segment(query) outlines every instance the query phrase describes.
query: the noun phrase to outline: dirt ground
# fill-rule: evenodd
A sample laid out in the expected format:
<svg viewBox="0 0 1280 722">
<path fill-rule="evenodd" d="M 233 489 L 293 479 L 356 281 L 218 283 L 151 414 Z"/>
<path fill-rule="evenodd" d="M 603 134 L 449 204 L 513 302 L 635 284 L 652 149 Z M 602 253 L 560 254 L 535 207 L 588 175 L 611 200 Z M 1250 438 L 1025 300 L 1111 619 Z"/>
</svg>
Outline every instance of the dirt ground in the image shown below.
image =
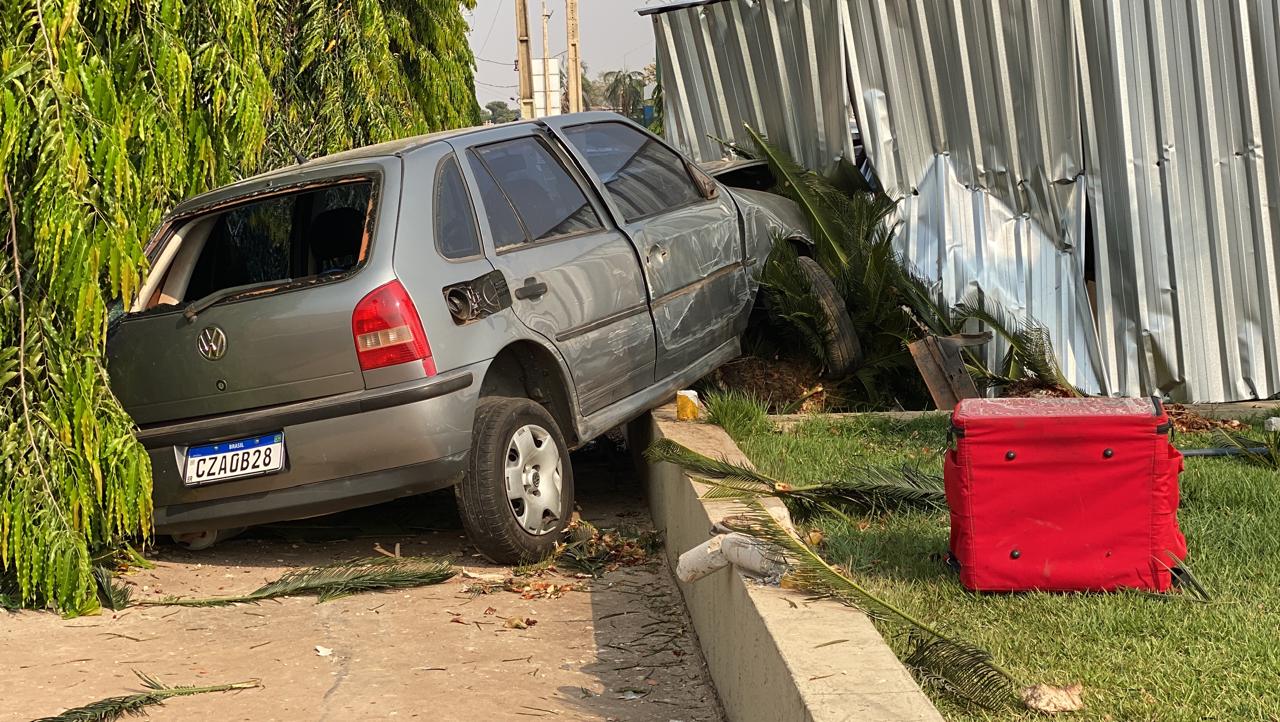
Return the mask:
<svg viewBox="0 0 1280 722">
<path fill-rule="evenodd" d="M 443 584 L 406 591 L 362 594 L 317 605 L 311 597 L 221 608 L 136 607 L 68 621 L 51 614 L 27 612 L 0 616 L 0 720 L 27 720 L 140 689 L 133 669 L 172 684 L 213 684 L 258 678 L 262 688 L 173 699 L 149 713 L 152 720 L 526 720 L 539 717 L 576 720 L 717 721 L 723 718 L 684 607 L 659 554 L 646 564 L 621 568 L 593 581 L 554 576 L 543 581 L 583 583 L 585 589 L 554 598 L 529 599 L 501 590 L 478 596 L 464 589 L 478 580 L 461 576 Z M 479 576 L 509 573 L 480 559 L 462 536 L 450 493 L 415 498 L 337 516 L 260 528 L 203 552 L 189 552 L 164 542 L 155 549 L 156 568 L 126 575 L 136 598 L 244 593 L 292 568 L 394 550 L 398 542 L 401 554 L 440 556 Z M 582 516 L 601 527 L 650 527 L 647 509 L 624 455 L 613 449 L 590 448 L 575 455 L 574 466 Z M 537 621 L 525 630 L 508 628 L 507 618 Z"/>
</svg>

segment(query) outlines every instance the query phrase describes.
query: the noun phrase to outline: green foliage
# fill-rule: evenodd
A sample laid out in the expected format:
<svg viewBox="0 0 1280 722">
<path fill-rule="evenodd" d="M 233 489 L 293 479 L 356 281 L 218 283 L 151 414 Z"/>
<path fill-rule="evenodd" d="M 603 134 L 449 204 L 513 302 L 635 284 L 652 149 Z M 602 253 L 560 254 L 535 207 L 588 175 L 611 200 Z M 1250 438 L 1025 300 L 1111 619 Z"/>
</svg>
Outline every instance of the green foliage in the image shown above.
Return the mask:
<svg viewBox="0 0 1280 722">
<path fill-rule="evenodd" d="M 510 122 L 518 119 L 519 114 L 517 110 L 510 107 L 506 101 L 498 100 L 488 102 L 484 107 L 483 119 L 490 121 L 496 124 Z"/>
<path fill-rule="evenodd" d="M 276 165 L 356 145 L 475 122 L 479 118 L 472 91 L 472 59 L 461 9 L 474 0 L 342 0 L 79 2 L 72 0 L 0 0 L 0 242 L 0 533 L 0 578 L 12 582 L 22 603 L 77 613 L 97 607 L 91 552 L 151 532 L 151 479 L 147 456 L 132 437 L 132 422 L 109 393 L 101 359 L 109 299 L 132 297 L 145 270 L 142 245 L 167 208 L 189 195 Z"/>
<path fill-rule="evenodd" d="M 615 70 L 602 73 L 597 82 L 603 86 L 603 98 L 613 110 L 639 123 L 643 121 L 645 75 L 641 71 Z"/>
<path fill-rule="evenodd" d="M 725 390 L 715 389 L 707 392 L 704 401 L 707 411 L 708 421 L 722 427 L 734 438 L 742 436 L 771 432 L 773 427 L 768 417 L 768 407 L 766 403 L 747 393 L 737 390 Z"/>
<path fill-rule="evenodd" d="M 1072 386 L 1060 369 L 1047 328 L 1030 318 L 1016 319 L 1004 308 L 988 301 L 980 294 L 971 291 L 951 312 L 957 323 L 975 319 L 1009 344 L 1009 348 L 999 368 L 993 371 L 985 368 L 978 369 L 978 373 L 991 383 L 1006 383 L 1027 378 L 1043 385 L 1061 389 L 1077 397 L 1081 393 Z"/>
<path fill-rule="evenodd" d="M 422 557 L 372 557 L 335 562 L 326 565 L 294 570 L 286 573 L 278 579 L 244 595 L 197 598 L 168 597 L 157 601 L 141 601 L 136 604 L 152 606 L 184 606 L 201 607 L 224 606 L 237 603 L 250 603 L 283 597 L 309 595 L 316 596 L 321 603 L 358 593 L 378 590 L 410 588 L 441 583 L 453 577 L 457 572 L 448 562 Z"/>
<path fill-rule="evenodd" d="M 261 686 L 257 680 L 209 686 L 167 686 L 151 676 L 135 671 L 136 675 L 148 691 L 131 695 L 108 698 L 80 707 L 69 709 L 58 715 L 41 719 L 34 722 L 111 722 L 126 716 L 145 716 L 147 708 L 161 704 L 169 698 L 199 694 L 256 688 Z"/>
</svg>

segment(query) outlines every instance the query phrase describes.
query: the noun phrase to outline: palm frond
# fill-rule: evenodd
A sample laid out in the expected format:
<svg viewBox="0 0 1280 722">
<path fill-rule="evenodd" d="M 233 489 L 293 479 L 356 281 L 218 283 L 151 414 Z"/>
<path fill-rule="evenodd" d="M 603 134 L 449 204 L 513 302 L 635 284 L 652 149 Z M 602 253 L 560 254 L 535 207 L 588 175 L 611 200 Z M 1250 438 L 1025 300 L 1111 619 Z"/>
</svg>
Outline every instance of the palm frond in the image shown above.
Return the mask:
<svg viewBox="0 0 1280 722">
<path fill-rule="evenodd" d="M 801 484 L 784 482 L 765 475 L 749 467 L 724 460 L 716 460 L 693 451 L 670 439 L 659 439 L 644 453 L 650 461 L 671 463 L 681 467 L 692 476 L 713 486 L 703 497 L 709 499 L 743 499 L 770 496 L 796 501 L 806 505 L 850 511 L 881 511 L 897 508 L 946 509 L 946 501 L 942 478 L 905 465 L 899 467 L 853 466 L 843 478 Z"/>
<path fill-rule="evenodd" d="M 1048 329 L 1031 317 L 1016 318 L 1003 306 L 975 291 L 971 292 L 954 307 L 952 315 L 958 325 L 971 318 L 983 324 L 1009 344 L 1010 350 L 1002 369 L 997 374 L 1006 379 L 1018 379 L 1029 376 L 1040 382 L 1060 388 L 1078 397 L 1081 393 L 1066 378 L 1059 366 Z"/>
<path fill-rule="evenodd" d="M 1262 440 L 1253 438 L 1244 433 L 1218 428 L 1211 442 L 1212 447 L 1234 450 L 1234 455 L 1253 465 L 1274 469 L 1280 469 L 1280 445 L 1274 434 L 1268 433 L 1266 439 Z"/>
<path fill-rule="evenodd" d="M 168 597 L 160 600 L 147 600 L 136 602 L 141 605 L 210 607 L 241 603 L 252 603 L 280 597 L 313 595 L 323 602 L 358 593 L 377 590 L 410 588 L 441 583 L 453 577 L 457 571 L 447 562 L 424 557 L 373 557 L 356 559 L 292 571 L 246 595 L 221 597 L 191 598 Z"/>
<path fill-rule="evenodd" d="M 148 691 L 140 693 L 103 699 L 84 706 L 69 709 L 57 715 L 39 719 L 34 722 L 111 722 L 126 716 L 144 716 L 148 707 L 161 704 L 169 698 L 207 693 L 256 688 L 262 686 L 258 680 L 207 686 L 167 686 L 150 676 L 135 670 L 134 672 Z"/>
<path fill-rule="evenodd" d="M 99 602 L 105 607 L 114 611 L 119 611 L 128 606 L 132 596 L 132 591 L 129 587 L 115 582 L 113 572 L 105 566 L 96 566 L 93 572 L 98 589 Z"/>
<path fill-rule="evenodd" d="M 849 260 L 840 241 L 842 230 L 840 222 L 848 213 L 850 199 L 815 173 L 803 168 L 785 153 L 771 145 L 764 136 L 748 125 L 744 127 L 762 155 L 767 161 L 782 191 L 797 202 L 811 222 L 815 241 L 821 250 L 829 251 L 841 266 L 848 266 Z"/>
<path fill-rule="evenodd" d="M 752 536 L 777 550 L 777 555 L 789 564 L 790 570 L 786 577 L 792 586 L 818 596 L 832 598 L 862 610 L 890 629 L 909 635 L 908 654 L 904 662 L 912 669 L 932 680 L 941 680 L 963 700 L 988 709 L 1003 709 L 1014 700 L 1017 683 L 1013 676 L 995 663 L 990 653 L 962 640 L 952 638 L 871 592 L 844 573 L 831 566 L 807 545 L 784 527 L 755 500 L 749 500 L 747 513 L 724 523 L 732 529 Z"/>
<path fill-rule="evenodd" d="M 664 462 L 679 466 L 699 478 L 708 480 L 737 479 L 753 482 L 769 488 L 774 488 L 781 482 L 744 465 L 736 464 L 723 459 L 717 460 L 694 451 L 670 439 L 663 438 L 655 441 L 644 453 L 647 460 L 657 463 Z"/>
</svg>

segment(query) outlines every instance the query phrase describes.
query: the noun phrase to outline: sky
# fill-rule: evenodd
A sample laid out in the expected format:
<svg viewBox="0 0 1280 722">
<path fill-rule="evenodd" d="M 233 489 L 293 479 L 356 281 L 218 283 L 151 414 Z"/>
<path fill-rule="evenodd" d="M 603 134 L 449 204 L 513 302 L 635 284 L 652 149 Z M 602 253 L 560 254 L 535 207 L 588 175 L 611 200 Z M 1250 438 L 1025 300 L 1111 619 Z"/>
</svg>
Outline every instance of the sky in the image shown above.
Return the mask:
<svg viewBox="0 0 1280 722">
<path fill-rule="evenodd" d="M 654 38 L 651 20 L 638 15 L 634 10 L 647 4 L 655 5 L 666 4 L 657 0 L 579 0 L 580 53 L 591 77 L 603 71 L 617 69 L 641 70 L 654 60 Z M 468 15 L 471 29 L 468 37 L 476 57 L 476 93 L 481 105 L 493 100 L 505 100 L 513 107 L 517 107 L 518 77 L 514 69 L 516 53 L 514 0 L 478 0 L 476 9 Z M 565 50 L 564 0 L 545 0 L 547 10 L 552 13 L 548 23 L 552 56 Z M 541 0 L 528 0 L 531 54 L 534 58 L 541 57 Z"/>
</svg>

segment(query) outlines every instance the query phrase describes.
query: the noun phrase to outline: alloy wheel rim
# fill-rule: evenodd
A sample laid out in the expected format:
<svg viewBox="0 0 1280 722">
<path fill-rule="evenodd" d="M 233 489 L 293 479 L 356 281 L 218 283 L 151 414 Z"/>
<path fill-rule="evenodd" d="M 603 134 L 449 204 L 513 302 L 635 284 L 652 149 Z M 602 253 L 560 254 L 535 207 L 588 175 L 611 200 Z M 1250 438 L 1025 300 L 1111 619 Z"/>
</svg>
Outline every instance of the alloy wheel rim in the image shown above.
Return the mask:
<svg viewBox="0 0 1280 722">
<path fill-rule="evenodd" d="M 548 430 L 535 424 L 528 424 L 519 428 L 513 433 L 507 449 L 505 471 L 507 495 L 511 511 L 517 522 L 526 533 L 538 536 L 554 531 L 560 520 L 562 485 L 562 464 L 560 452 L 554 438 Z"/>
</svg>

